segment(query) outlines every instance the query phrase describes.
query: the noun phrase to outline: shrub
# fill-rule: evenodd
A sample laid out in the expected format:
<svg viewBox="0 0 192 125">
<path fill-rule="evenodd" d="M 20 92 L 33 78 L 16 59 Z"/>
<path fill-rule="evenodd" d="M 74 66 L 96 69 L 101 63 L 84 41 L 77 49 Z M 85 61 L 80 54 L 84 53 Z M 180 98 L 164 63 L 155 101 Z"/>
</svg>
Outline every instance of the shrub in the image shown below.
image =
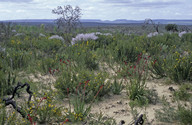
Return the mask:
<svg viewBox="0 0 192 125">
<path fill-rule="evenodd" d="M 78 89 L 82 90 L 78 87 L 81 87 L 81 84 L 86 84 L 87 88 L 85 92 L 86 97 L 85 100 L 86 102 L 90 102 L 97 93 L 100 88 L 100 86 L 103 86 L 104 90 L 103 88 L 102 91 L 100 91 L 97 97 L 99 99 L 103 96 L 110 92 L 110 86 L 109 82 L 105 83 L 105 81 L 108 75 L 105 73 L 99 73 L 95 74 L 93 71 L 82 69 L 78 69 L 71 61 L 71 64 L 69 65 L 63 65 L 59 70 L 61 71 L 61 75 L 57 80 L 55 86 L 59 91 L 61 94 L 65 96 L 67 94 L 68 90 L 68 88 L 71 93 L 77 93 L 77 89 Z"/>
<path fill-rule="evenodd" d="M 168 75 L 168 76 L 174 81 L 178 83 L 185 81 L 191 81 L 192 71 L 192 58 L 191 54 L 184 56 L 183 56 L 178 52 L 176 51 L 171 58 L 171 63 L 167 65 L 168 71 L 167 69 Z"/>
<path fill-rule="evenodd" d="M 167 24 L 165 27 L 166 30 L 169 31 L 177 32 L 178 30 L 178 28 L 176 24 Z"/>
<path fill-rule="evenodd" d="M 126 87 L 127 87 L 127 93 L 130 100 L 132 100 L 131 104 L 135 104 L 139 106 L 141 106 L 145 105 L 149 103 L 157 103 L 155 102 L 156 100 L 157 94 L 149 90 L 147 90 L 145 80 L 147 79 L 148 75 L 148 59 L 151 57 L 145 58 L 147 57 L 143 57 L 142 53 L 138 55 L 137 63 L 132 66 L 127 67 L 129 68 L 124 67 L 125 71 L 127 71 L 123 73 L 127 73 L 127 77 L 129 78 L 129 81 Z M 125 65 L 127 65 L 126 62 Z"/>
<path fill-rule="evenodd" d="M 174 124 L 178 123 L 186 125 L 192 124 L 191 118 L 192 116 L 192 107 L 189 108 L 191 109 L 188 109 L 180 105 L 179 104 L 177 109 L 176 109 L 167 102 L 162 103 L 164 104 L 162 109 L 156 110 L 156 112 L 155 116 L 157 120 L 164 122 L 168 122 Z"/>
<path fill-rule="evenodd" d="M 92 46 L 92 42 L 86 41 L 88 42 L 82 42 L 75 44 L 72 46 L 66 49 L 66 51 L 65 51 L 72 60 L 75 61 L 78 66 L 81 67 L 92 70 L 94 70 L 98 69 L 98 63 L 97 58 L 98 58 L 97 56 L 91 48 L 90 50 L 90 46 Z"/>
<path fill-rule="evenodd" d="M 192 94 L 190 94 L 190 91 L 192 91 L 192 86 L 188 84 L 183 84 L 185 85 L 180 86 L 179 90 L 175 91 L 174 93 L 174 97 L 177 99 L 185 101 L 189 101 L 192 97 Z"/>
<path fill-rule="evenodd" d="M 6 71 L 0 70 L 0 93 L 4 95 L 11 94 L 13 90 L 13 87 L 16 83 L 16 73 L 11 71 L 8 71 L 4 70 Z"/>
</svg>

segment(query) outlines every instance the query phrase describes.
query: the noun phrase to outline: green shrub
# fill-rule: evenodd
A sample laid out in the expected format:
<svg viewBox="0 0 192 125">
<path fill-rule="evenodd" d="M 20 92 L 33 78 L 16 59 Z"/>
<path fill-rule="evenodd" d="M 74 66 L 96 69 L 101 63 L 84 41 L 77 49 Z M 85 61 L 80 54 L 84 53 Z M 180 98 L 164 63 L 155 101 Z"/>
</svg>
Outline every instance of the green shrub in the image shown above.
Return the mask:
<svg viewBox="0 0 192 125">
<path fill-rule="evenodd" d="M 167 24 L 165 27 L 166 30 L 169 31 L 177 32 L 178 30 L 178 28 L 176 24 Z"/>
<path fill-rule="evenodd" d="M 0 93 L 4 95 L 11 94 L 13 90 L 13 86 L 16 85 L 16 73 L 11 71 L 4 71 L 0 70 Z"/>
<path fill-rule="evenodd" d="M 8 67 L 14 70 L 17 69 L 25 68 L 29 66 L 27 65 L 29 65 L 31 61 L 33 56 L 32 53 L 33 55 L 32 51 L 17 50 L 14 48 L 7 48 L 6 51 L 6 55 L 4 56 L 3 57 L 1 61 L 1 62 L 3 66 L 8 68 Z"/>
<path fill-rule="evenodd" d="M 188 84 L 183 84 L 185 85 L 181 85 L 179 89 L 180 90 L 175 91 L 174 93 L 174 97 L 177 99 L 185 101 L 190 101 L 191 97 L 192 99 L 192 94 L 190 94 L 190 91 L 192 91 L 192 86 Z"/>
<path fill-rule="evenodd" d="M 99 73 L 95 74 L 93 71 L 82 69 L 78 69 L 71 61 L 71 64 L 69 65 L 63 65 L 63 68 L 59 69 L 61 72 L 61 76 L 59 76 L 56 82 L 55 87 L 60 91 L 61 95 L 67 95 L 68 88 L 71 93 L 76 93 L 79 86 L 81 86 L 81 84 L 86 84 L 87 88 L 85 92 L 86 97 L 85 100 L 86 102 L 90 102 L 97 93 L 101 86 L 103 86 L 104 90 L 103 88 L 99 93 L 97 97 L 98 99 L 103 96 L 110 92 L 110 89 L 111 87 L 109 82 L 105 83 L 105 81 L 108 75 L 106 74 L 108 73 Z"/>
<path fill-rule="evenodd" d="M 180 117 L 178 117 L 181 124 L 187 125 L 192 124 L 191 117 L 192 119 L 192 106 L 191 109 L 186 109 L 185 107 L 179 106 L 178 109 L 178 116 Z"/>
<path fill-rule="evenodd" d="M 156 114 L 155 115 L 156 119 L 162 122 L 166 122 L 164 123 L 168 122 L 174 124 L 178 123 L 186 125 L 192 124 L 191 118 L 192 116 L 192 108 L 188 109 L 180 105 L 179 104 L 177 109 L 176 109 L 169 104 L 168 102 L 164 102 L 163 104 L 164 104 L 162 108 L 163 109 L 156 110 Z"/>
<path fill-rule="evenodd" d="M 134 65 L 135 66 L 131 66 L 127 68 L 123 68 L 126 69 L 126 73 L 129 75 L 125 76 L 129 78 L 129 81 L 126 87 L 128 96 L 131 101 L 132 99 L 131 105 L 135 105 L 133 104 L 140 106 L 146 105 L 150 103 L 156 103 L 157 94 L 156 93 L 149 90 L 147 90 L 145 82 L 148 76 L 148 66 L 149 60 L 147 60 L 151 57 L 145 58 L 147 57 L 143 57 L 142 53 L 138 55 L 137 63 L 132 65 Z"/>
<path fill-rule="evenodd" d="M 72 60 L 76 62 L 79 67 L 86 68 L 92 70 L 98 69 L 98 63 L 97 58 L 98 58 L 96 54 L 91 49 L 89 45 L 90 45 L 89 41 L 85 42 L 83 42 L 75 44 L 70 47 L 66 49 L 67 56 L 71 58 Z"/>
<path fill-rule="evenodd" d="M 38 95 L 34 94 L 33 96 L 34 100 L 30 102 L 30 107 L 25 107 L 23 106 L 25 113 L 29 117 L 29 121 L 33 123 L 37 123 L 36 122 L 41 124 L 52 123 L 54 122 L 63 120 L 63 116 L 61 112 L 62 112 L 62 107 L 59 107 L 55 105 L 55 100 L 53 100 L 55 97 L 54 93 L 48 92 L 50 93 L 45 93 L 41 98 L 40 95 Z"/>
<path fill-rule="evenodd" d="M 167 67 L 168 70 L 166 71 L 169 73 L 167 73 L 170 78 L 174 81 L 178 83 L 185 81 L 191 81 L 192 71 L 192 57 L 190 53 L 192 52 L 189 52 L 189 55 L 182 55 L 176 51 L 172 56 L 171 61 L 173 63 L 168 64 Z"/>
<path fill-rule="evenodd" d="M 123 80 L 120 81 L 122 82 L 118 82 L 116 77 L 115 76 L 114 82 L 113 82 L 111 87 L 113 94 L 115 94 L 119 95 L 123 89 L 124 88 L 123 84 Z"/>
</svg>

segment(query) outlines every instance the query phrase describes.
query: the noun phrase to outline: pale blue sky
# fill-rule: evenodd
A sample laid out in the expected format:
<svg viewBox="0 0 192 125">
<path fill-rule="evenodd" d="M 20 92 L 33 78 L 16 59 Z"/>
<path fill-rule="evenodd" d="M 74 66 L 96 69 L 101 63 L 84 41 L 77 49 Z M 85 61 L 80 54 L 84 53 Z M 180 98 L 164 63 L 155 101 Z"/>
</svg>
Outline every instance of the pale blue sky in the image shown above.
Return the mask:
<svg viewBox="0 0 192 125">
<path fill-rule="evenodd" d="M 69 4 L 73 6 L 79 6 L 82 10 L 82 19 L 92 19 L 113 20 L 118 19 L 139 20 L 143 20 L 147 18 L 156 19 L 192 19 L 192 0 L 137 0 L 0 0 L 0 20 L 26 19 L 54 19 L 58 17 L 50 12 L 50 11 L 58 6 L 68 5 Z"/>
</svg>

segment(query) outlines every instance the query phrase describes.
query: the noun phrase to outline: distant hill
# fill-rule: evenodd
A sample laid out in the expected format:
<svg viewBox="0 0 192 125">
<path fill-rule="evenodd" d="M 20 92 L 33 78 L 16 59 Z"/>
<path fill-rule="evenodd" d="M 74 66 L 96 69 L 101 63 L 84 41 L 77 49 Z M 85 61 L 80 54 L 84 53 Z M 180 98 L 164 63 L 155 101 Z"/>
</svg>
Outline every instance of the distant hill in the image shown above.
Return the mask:
<svg viewBox="0 0 192 125">
<path fill-rule="evenodd" d="M 111 21 L 107 20 L 93 19 L 81 19 L 80 21 L 83 23 L 92 23 L 107 24 L 139 24 L 144 23 L 144 20 L 135 20 L 119 19 Z M 163 24 L 170 24 L 185 25 L 192 25 L 192 20 L 176 20 L 172 19 L 174 20 L 164 19 L 154 19 L 153 21 L 156 23 L 160 22 L 158 23 Z M 19 20 L 7 20 L 2 22 L 8 22 L 23 23 L 53 23 L 54 21 L 54 19 L 23 19 Z"/>
</svg>

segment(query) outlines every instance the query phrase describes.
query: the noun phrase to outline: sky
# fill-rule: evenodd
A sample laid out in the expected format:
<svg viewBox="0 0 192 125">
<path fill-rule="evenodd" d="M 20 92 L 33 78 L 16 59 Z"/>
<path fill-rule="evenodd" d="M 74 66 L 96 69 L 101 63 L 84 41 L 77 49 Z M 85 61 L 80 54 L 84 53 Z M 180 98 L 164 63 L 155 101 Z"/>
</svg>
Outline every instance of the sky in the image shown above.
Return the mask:
<svg viewBox="0 0 192 125">
<path fill-rule="evenodd" d="M 55 19 L 59 16 L 52 14 L 52 10 L 58 6 L 71 5 L 74 7 L 78 5 L 81 9 L 82 14 L 81 19 L 90 19 L 113 20 L 119 19 L 136 20 L 143 20 L 147 18 L 154 19 L 192 19 L 192 0 L 0 0 L 0 20 L 4 20 L 27 19 Z"/>
</svg>

